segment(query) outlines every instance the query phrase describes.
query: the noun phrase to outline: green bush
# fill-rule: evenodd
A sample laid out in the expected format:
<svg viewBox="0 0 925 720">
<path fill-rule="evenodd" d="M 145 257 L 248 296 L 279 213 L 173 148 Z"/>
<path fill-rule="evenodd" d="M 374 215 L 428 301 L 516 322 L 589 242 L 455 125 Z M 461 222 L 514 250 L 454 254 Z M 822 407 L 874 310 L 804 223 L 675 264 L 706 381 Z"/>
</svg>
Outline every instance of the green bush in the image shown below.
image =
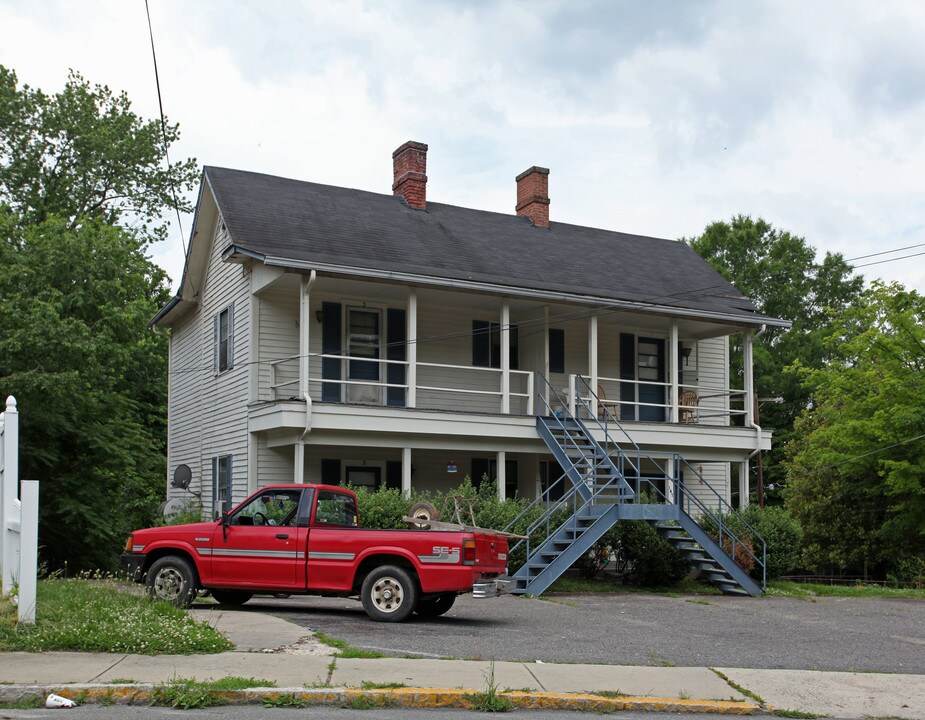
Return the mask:
<svg viewBox="0 0 925 720">
<path fill-rule="evenodd" d="M 622 549 L 632 568 L 624 577 L 624 581 L 634 585 L 646 587 L 661 587 L 672 586 L 684 579 L 690 571 L 690 565 L 678 551 L 658 534 L 656 530 L 644 520 L 620 521 L 608 532 L 613 535 L 608 541 Z"/>
<path fill-rule="evenodd" d="M 757 562 L 749 570 L 756 579 L 761 579 L 762 547 L 748 525 L 765 541 L 767 554 L 767 579 L 771 580 L 799 568 L 802 549 L 803 533 L 799 524 L 789 511 L 781 507 L 767 507 L 763 509 L 756 505 L 751 505 L 739 515 L 731 514 L 723 514 L 723 525 L 741 539 L 751 542 Z M 717 523 L 711 518 L 705 517 L 700 519 L 700 523 L 715 539 L 717 535 Z M 745 553 L 737 553 L 736 561 L 743 567 L 748 566 L 743 562 Z"/>
<path fill-rule="evenodd" d="M 404 497 L 400 490 L 392 488 L 384 488 L 374 492 L 364 487 L 351 488 L 356 494 L 361 527 L 372 529 L 407 529 L 408 525 L 401 519 L 410 513 L 412 501 Z"/>
</svg>

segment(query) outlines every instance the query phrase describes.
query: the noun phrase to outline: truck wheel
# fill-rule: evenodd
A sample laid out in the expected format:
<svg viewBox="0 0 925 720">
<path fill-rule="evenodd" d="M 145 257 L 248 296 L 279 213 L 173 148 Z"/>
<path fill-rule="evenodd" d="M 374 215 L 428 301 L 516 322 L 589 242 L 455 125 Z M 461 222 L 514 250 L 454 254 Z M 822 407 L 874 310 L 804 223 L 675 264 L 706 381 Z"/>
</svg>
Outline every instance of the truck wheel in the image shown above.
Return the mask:
<svg viewBox="0 0 925 720">
<path fill-rule="evenodd" d="M 417 585 L 408 572 L 396 566 L 386 565 L 375 568 L 367 575 L 362 584 L 361 595 L 363 607 L 371 619 L 382 622 L 400 622 L 409 616 L 417 603 L 418 592 Z"/>
<path fill-rule="evenodd" d="M 418 602 L 415 608 L 415 612 L 422 617 L 429 618 L 441 616 L 451 609 L 455 602 L 456 597 L 456 593 L 442 593 L 437 595 L 426 597 L 422 597 Z"/>
<path fill-rule="evenodd" d="M 155 600 L 167 602 L 177 607 L 189 607 L 196 595 L 196 574 L 190 563 L 184 558 L 177 556 L 166 556 L 156 560 L 147 571 L 146 585 L 148 596 Z"/>
<path fill-rule="evenodd" d="M 242 605 L 252 598 L 253 593 L 243 591 L 225 590 L 212 590 L 211 593 L 214 599 L 220 604 L 225 605 L 237 606 Z"/>
</svg>

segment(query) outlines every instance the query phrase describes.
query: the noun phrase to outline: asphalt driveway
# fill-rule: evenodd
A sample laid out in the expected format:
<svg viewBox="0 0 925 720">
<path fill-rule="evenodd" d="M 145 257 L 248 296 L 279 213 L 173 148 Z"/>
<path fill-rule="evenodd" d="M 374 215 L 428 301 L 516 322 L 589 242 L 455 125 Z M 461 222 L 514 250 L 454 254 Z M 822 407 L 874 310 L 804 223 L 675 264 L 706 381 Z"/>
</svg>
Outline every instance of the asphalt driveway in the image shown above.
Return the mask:
<svg viewBox="0 0 925 720">
<path fill-rule="evenodd" d="M 414 619 L 398 624 L 370 622 L 356 600 L 291 596 L 287 599 L 254 598 L 241 609 L 270 612 L 302 626 L 390 656 L 412 655 L 472 659 L 648 665 L 711 666 L 888 672 L 925 674 L 925 601 L 858 598 L 819 598 L 814 601 L 774 597 L 752 599 L 727 596 L 695 596 L 673 597 L 639 594 L 556 595 L 551 601 L 508 596 L 486 601 L 463 596 L 446 616 L 433 620 Z"/>
</svg>

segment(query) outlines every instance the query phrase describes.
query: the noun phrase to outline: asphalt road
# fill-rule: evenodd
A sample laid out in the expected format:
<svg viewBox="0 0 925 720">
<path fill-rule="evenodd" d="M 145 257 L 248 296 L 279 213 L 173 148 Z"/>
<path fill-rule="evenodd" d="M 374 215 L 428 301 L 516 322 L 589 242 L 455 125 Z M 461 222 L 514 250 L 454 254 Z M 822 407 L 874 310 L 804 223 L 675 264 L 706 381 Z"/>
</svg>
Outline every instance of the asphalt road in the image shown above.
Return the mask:
<svg viewBox="0 0 925 720">
<path fill-rule="evenodd" d="M 858 598 L 820 598 L 813 601 L 779 597 L 743 598 L 728 596 L 695 596 L 673 597 L 639 594 L 597 594 L 589 595 L 557 595 L 551 601 L 508 596 L 487 601 L 463 595 L 446 616 L 433 620 L 414 619 L 397 625 L 369 621 L 357 600 L 293 596 L 287 599 L 255 598 L 240 609 L 267 611 L 302 626 L 347 641 L 351 646 L 373 649 L 391 657 L 409 655 L 474 659 L 650 665 L 709 666 L 887 672 L 925 674 L 925 601 Z"/>
</svg>

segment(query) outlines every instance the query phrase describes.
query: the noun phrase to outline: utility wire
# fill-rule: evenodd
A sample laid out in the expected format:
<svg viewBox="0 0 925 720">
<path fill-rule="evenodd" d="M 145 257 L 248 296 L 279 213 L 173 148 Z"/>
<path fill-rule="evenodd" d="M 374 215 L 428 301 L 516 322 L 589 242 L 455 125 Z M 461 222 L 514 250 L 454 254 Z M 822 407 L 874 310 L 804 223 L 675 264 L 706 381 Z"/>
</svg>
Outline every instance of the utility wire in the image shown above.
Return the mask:
<svg viewBox="0 0 925 720">
<path fill-rule="evenodd" d="M 876 261 L 853 266 L 855 268 L 859 268 L 871 266 L 905 259 L 909 258 L 914 257 L 925 255 L 925 252 L 920 252 L 883 260 Z"/>
<path fill-rule="evenodd" d="M 920 435 L 883 447 L 852 457 L 851 457 L 832 464 L 836 467 L 846 463 L 888 450 L 897 447 L 925 438 L 925 434 L 920 434 Z"/>
<path fill-rule="evenodd" d="M 169 179 L 171 165 L 169 155 L 169 151 L 166 130 L 166 125 L 161 92 L 152 26 L 148 0 L 145 0 L 145 4 L 152 54 L 160 116 L 163 143 Z M 184 257 L 188 254 L 184 237 L 184 232 L 178 202 L 175 183 L 170 182 L 171 191 L 177 216 L 177 220 Z"/>
<path fill-rule="evenodd" d="M 852 262 L 856 260 L 864 259 L 911 249 L 919 247 L 925 246 L 925 243 L 919 243 L 913 245 L 897 248 L 890 250 L 864 255 L 846 259 L 845 262 Z"/>
</svg>

